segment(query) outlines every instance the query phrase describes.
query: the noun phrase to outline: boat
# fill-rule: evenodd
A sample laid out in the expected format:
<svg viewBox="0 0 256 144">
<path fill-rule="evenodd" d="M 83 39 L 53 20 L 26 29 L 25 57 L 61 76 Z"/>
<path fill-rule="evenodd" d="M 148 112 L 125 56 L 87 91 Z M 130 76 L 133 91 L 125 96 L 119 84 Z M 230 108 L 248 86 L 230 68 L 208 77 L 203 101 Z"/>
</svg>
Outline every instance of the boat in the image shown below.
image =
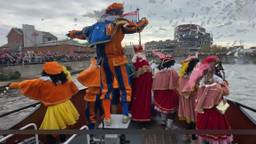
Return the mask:
<svg viewBox="0 0 256 144">
<path fill-rule="evenodd" d="M 256 113 L 256 110 L 247 106 L 229 99 L 226 100 L 230 105 L 229 109 L 225 114 L 230 124 L 232 129 L 255 130 L 256 128 L 256 122 L 247 112 L 247 110 Z M 9 130 L 30 129 L 36 129 L 40 126 L 47 108 L 39 102 L 18 109 L 1 115 L 0 114 L 0 118 L 16 113 L 28 108 L 35 107 L 33 111 L 26 117 L 10 128 Z M 162 136 L 149 134 L 150 135 L 121 135 L 120 139 L 125 139 L 126 136 L 126 141 L 132 144 L 139 144 L 143 143 L 147 144 L 162 143 L 174 143 L 181 144 L 183 143 L 181 134 L 169 134 L 167 133 Z M 84 113 L 86 104 L 83 98 L 86 92 L 86 88 L 80 88 L 80 91 L 71 98 L 71 100 L 76 107 L 80 115 L 78 122 L 73 126 L 67 129 L 89 129 L 86 125 L 86 118 Z M 12 144 L 17 143 L 22 144 L 43 143 L 47 144 L 46 135 L 30 135 L 28 134 L 24 135 L 18 134 L 16 135 L 7 135 L 0 139 L 0 143 L 4 138 L 4 143 L 8 144 Z M 252 134 L 234 134 L 234 143 L 239 144 L 256 144 L 256 137 Z M 90 143 L 89 140 L 90 139 L 88 135 L 67 135 L 68 138 L 65 144 L 69 144 Z M 160 121 L 154 113 L 153 116 L 153 121 L 143 127 L 150 130 L 161 130 Z M 174 122 L 174 127 L 177 129 L 185 129 L 184 122 L 180 121 L 176 118 Z M 128 130 L 133 130 L 135 129 L 140 130 L 142 127 L 136 123 L 131 121 L 129 125 Z M 100 143 L 105 140 L 104 139 L 100 139 Z M 78 71 L 72 74 L 80 73 Z M 109 144 L 107 141 L 105 144 Z M 122 142 L 119 143 L 122 144 Z"/>
<path fill-rule="evenodd" d="M 231 125 L 232 129 L 256 129 L 256 125 L 255 122 L 248 114 L 244 109 L 250 110 L 251 111 L 256 112 L 256 110 L 231 100 L 228 100 L 230 107 L 226 113 L 228 120 Z M 35 107 L 36 105 L 40 105 L 25 118 L 9 129 L 12 130 L 16 130 L 21 128 L 25 126 L 31 126 L 31 124 L 35 124 L 38 128 L 39 127 L 42 121 L 46 108 L 45 106 L 39 103 L 35 103 L 35 104 L 29 106 L 31 107 Z M 83 98 L 84 93 L 85 95 L 86 89 L 82 89 L 84 90 L 80 90 L 77 94 L 73 96 L 71 100 L 74 104 L 78 110 L 80 114 L 80 117 L 77 123 L 71 128 L 74 129 L 82 129 L 85 124 L 86 119 L 84 114 L 85 102 Z M 254 135 L 234 135 L 234 143 L 241 144 L 254 144 L 256 143 L 256 139 Z M 27 142 L 35 135 L 13 135 L 13 136 L 5 141 L 6 144 L 23 143 Z M 159 142 L 161 140 L 165 142 L 169 141 L 167 136 L 166 139 L 160 139 L 156 137 L 155 140 L 150 139 L 155 142 L 150 142 L 150 140 L 149 139 L 147 143 L 155 143 L 157 141 Z M 44 135 L 39 135 L 39 139 L 40 143 L 46 143 L 46 136 Z M 182 122 L 175 120 L 175 125 L 179 127 L 180 128 L 184 128 Z M 156 128 L 156 130 L 159 126 L 155 123 L 151 123 L 149 127 L 151 129 Z M 131 129 L 137 128 L 138 130 L 138 126 L 132 122 L 131 123 L 129 127 Z M 173 140 L 177 143 L 182 143 L 180 142 L 181 137 L 177 137 L 172 139 Z M 17 110 L 6 114 L 8 115 L 18 111 Z M 70 141 L 75 140 L 75 134 L 69 142 Z M 141 137 L 141 141 L 144 138 L 146 137 Z M 84 139 L 82 143 L 85 143 Z M 36 141 L 32 140 L 33 141 L 32 143 Z M 28 108 L 28 105 L 27 107 L 24 108 Z M 139 139 L 135 140 L 138 141 Z M 72 144 L 74 143 L 73 141 Z"/>
</svg>

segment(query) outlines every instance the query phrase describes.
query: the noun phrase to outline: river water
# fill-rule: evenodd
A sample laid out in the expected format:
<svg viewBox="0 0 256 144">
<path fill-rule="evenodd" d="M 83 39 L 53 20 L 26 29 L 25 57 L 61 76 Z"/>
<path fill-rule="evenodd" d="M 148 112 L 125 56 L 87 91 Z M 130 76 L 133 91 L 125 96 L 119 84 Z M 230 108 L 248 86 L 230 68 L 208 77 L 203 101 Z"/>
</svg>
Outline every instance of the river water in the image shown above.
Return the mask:
<svg viewBox="0 0 256 144">
<path fill-rule="evenodd" d="M 230 92 L 231 92 L 228 98 L 232 100 L 237 101 L 253 108 L 256 108 L 256 99 L 255 95 L 256 91 L 256 84 L 255 86 L 256 76 L 255 72 L 256 70 L 256 65 L 251 64 L 253 65 L 248 64 L 242 65 L 235 64 L 231 65 L 224 65 L 225 70 L 226 74 L 226 79 L 229 81 L 230 85 Z M 19 95 L 17 91 L 12 91 L 8 96 L 5 94 L 0 95 L 0 114 L 22 107 L 35 102 L 35 101 L 29 99 L 23 96 Z M 0 129 L 6 129 L 8 128 L 17 122 L 17 120 L 21 120 L 22 118 L 26 117 L 29 112 L 33 110 L 33 108 L 31 108 L 9 116 L 8 117 L 0 118 Z M 253 118 L 256 119 L 256 114 L 248 111 Z M 76 63 L 78 64 L 80 68 L 89 64 L 84 64 Z M 75 67 L 74 63 L 71 67 Z M 179 67 L 178 65 L 175 67 Z M 75 75 L 73 78 L 75 79 Z"/>
</svg>

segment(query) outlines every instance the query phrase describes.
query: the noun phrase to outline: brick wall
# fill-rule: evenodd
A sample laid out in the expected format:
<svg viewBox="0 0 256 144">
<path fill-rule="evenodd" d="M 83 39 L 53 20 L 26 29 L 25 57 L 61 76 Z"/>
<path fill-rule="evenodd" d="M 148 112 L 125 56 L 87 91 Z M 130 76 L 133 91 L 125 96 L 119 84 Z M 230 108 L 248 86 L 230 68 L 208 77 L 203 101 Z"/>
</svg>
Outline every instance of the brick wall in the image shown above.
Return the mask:
<svg viewBox="0 0 256 144">
<path fill-rule="evenodd" d="M 8 47 L 12 49 L 19 50 L 19 46 L 23 47 L 23 36 L 15 31 L 15 30 L 12 29 L 7 37 L 8 39 Z"/>
</svg>

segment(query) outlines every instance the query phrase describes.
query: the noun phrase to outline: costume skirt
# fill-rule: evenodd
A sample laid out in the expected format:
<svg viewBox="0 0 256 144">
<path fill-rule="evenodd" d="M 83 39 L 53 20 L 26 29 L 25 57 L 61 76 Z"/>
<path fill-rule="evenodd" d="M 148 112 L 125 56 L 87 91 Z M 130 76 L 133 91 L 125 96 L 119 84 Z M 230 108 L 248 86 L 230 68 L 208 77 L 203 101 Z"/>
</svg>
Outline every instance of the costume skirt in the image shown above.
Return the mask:
<svg viewBox="0 0 256 144">
<path fill-rule="evenodd" d="M 175 90 L 155 90 L 154 93 L 154 99 L 155 109 L 160 112 L 165 113 L 170 113 L 176 111 L 178 107 L 178 101 L 179 97 L 178 96 L 178 92 Z"/>
<path fill-rule="evenodd" d="M 196 116 L 196 128 L 200 130 L 206 129 L 209 130 L 226 130 L 230 129 L 230 126 L 225 116 L 226 115 L 221 114 L 215 107 L 213 108 L 204 110 L 204 113 L 197 113 Z M 232 142 L 233 140 L 233 139 L 232 135 L 225 135 L 221 134 L 221 135 L 214 134 L 214 135 L 207 134 L 205 135 L 199 135 L 199 140 L 202 141 L 206 141 L 210 143 L 211 144 L 228 144 Z"/>
<path fill-rule="evenodd" d="M 68 100 L 64 102 L 56 105 L 50 106 L 47 107 L 46 113 L 44 117 L 43 121 L 40 127 L 40 129 L 55 130 L 61 129 L 65 129 L 67 126 L 75 124 L 76 122 L 79 118 L 79 114 L 77 110 L 70 100 Z"/>
</svg>

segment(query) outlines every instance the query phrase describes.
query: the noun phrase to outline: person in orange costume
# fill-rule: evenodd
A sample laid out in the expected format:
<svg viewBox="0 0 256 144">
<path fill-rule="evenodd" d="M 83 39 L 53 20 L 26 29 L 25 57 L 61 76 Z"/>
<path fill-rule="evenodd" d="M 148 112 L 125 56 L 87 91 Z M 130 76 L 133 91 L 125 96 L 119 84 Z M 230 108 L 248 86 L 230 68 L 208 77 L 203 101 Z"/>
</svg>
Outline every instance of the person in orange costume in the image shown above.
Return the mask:
<svg viewBox="0 0 256 144">
<path fill-rule="evenodd" d="M 130 34 L 138 32 L 141 32 L 148 23 L 148 19 L 143 18 L 139 21 L 135 23 L 123 18 L 123 4 L 119 3 L 114 3 L 106 8 L 105 13 L 98 22 L 91 26 L 86 27 L 82 30 L 78 31 L 74 30 L 71 31 L 67 34 L 70 38 L 87 39 L 90 45 L 94 45 L 96 47 L 96 51 L 98 62 L 101 66 L 101 79 L 103 87 L 101 98 L 103 101 L 105 118 L 104 119 L 107 125 L 110 125 L 111 116 L 110 109 L 110 99 L 113 89 L 113 83 L 115 77 L 118 82 L 119 88 L 121 92 L 121 101 L 123 112 L 123 121 L 128 123 L 128 103 L 131 99 L 131 88 L 129 84 L 128 76 L 126 68 L 127 61 L 127 57 L 125 56 L 124 49 L 121 44 L 125 34 Z"/>
<path fill-rule="evenodd" d="M 90 129 L 94 129 L 96 122 L 96 117 L 95 112 L 96 112 L 95 108 L 95 104 L 97 96 L 100 95 L 101 91 L 100 84 L 101 86 L 100 77 L 100 67 L 97 65 L 96 58 L 93 58 L 92 57 L 90 66 L 79 74 L 77 78 L 78 81 L 83 85 L 87 87 L 86 93 L 84 97 L 84 99 L 87 103 L 86 109 L 89 109 L 89 122 L 90 120 L 89 127 Z"/>
<path fill-rule="evenodd" d="M 63 66 L 56 62 L 46 62 L 43 66 L 42 76 L 39 78 L 30 80 L 26 80 L 21 82 L 14 82 L 9 85 L 9 88 L 16 89 L 21 89 L 21 93 L 26 96 L 32 99 L 37 100 L 47 107 L 47 109 L 43 120 L 41 124 L 40 129 L 47 130 L 53 130 L 64 129 L 71 125 L 74 125 L 79 118 L 79 114 L 77 110 L 70 100 L 71 97 L 78 92 L 78 88 L 76 86 L 72 81 L 73 80 L 68 79 L 68 75 L 65 74 L 64 71 L 65 70 Z M 49 138 L 48 136 L 49 143 L 54 143 L 54 138 Z"/>
</svg>

